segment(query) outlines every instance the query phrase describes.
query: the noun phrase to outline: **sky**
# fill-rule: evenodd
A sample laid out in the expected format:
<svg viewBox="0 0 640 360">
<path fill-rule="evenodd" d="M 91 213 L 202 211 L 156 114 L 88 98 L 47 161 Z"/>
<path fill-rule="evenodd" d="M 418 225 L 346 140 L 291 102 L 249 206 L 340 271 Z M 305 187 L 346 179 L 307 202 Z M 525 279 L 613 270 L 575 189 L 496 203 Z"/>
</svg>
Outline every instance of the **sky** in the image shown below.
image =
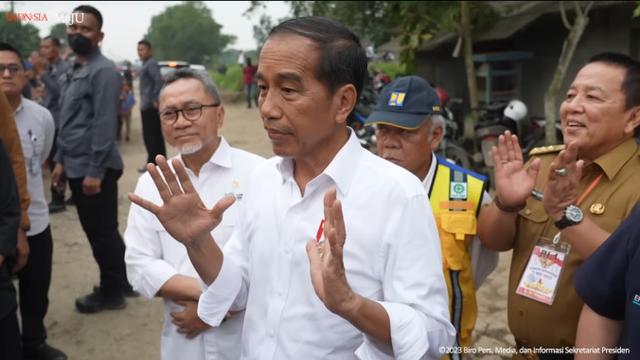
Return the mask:
<svg viewBox="0 0 640 360">
<path fill-rule="evenodd" d="M 139 40 L 143 38 L 151 23 L 151 18 L 163 12 L 168 7 L 182 2 L 178 1 L 59 1 L 51 2 L 37 1 L 14 1 L 14 13 L 45 13 L 48 21 L 32 21 L 28 22 L 39 28 L 41 37 L 48 35 L 51 27 L 78 5 L 86 4 L 94 6 L 102 13 L 104 20 L 103 30 L 105 36 L 102 46 L 103 53 L 114 61 L 129 60 L 137 59 L 136 47 Z M 289 6 L 281 1 L 266 1 L 266 9 L 259 11 L 250 18 L 242 15 L 250 6 L 250 1 L 203 1 L 212 12 L 214 20 L 223 26 L 220 32 L 237 36 L 236 42 L 228 47 L 241 50 L 256 49 L 256 43 L 253 37 L 253 25 L 258 24 L 260 15 L 264 13 L 270 16 L 274 22 L 289 15 Z M 10 11 L 10 1 L 0 1 L 0 11 Z"/>
</svg>

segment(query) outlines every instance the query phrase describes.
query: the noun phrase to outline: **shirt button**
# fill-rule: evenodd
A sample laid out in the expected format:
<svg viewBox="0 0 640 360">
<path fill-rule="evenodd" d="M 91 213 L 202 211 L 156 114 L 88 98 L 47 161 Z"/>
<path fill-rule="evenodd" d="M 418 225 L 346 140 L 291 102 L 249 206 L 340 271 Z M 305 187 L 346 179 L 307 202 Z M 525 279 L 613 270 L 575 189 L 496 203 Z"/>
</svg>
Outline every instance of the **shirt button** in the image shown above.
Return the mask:
<svg viewBox="0 0 640 360">
<path fill-rule="evenodd" d="M 526 215 L 530 215 L 531 214 L 531 210 L 529 209 L 525 209 L 525 211 L 524 211 Z"/>
<path fill-rule="evenodd" d="M 273 330 L 269 330 L 268 332 L 268 336 L 272 338 L 274 337 L 274 332 Z"/>
</svg>

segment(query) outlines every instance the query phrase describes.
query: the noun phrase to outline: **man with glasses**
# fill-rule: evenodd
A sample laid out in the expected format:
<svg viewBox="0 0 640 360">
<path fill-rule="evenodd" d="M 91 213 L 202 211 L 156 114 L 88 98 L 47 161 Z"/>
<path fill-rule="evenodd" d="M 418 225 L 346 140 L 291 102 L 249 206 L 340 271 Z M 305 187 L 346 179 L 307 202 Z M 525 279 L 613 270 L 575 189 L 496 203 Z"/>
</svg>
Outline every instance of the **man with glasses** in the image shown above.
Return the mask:
<svg viewBox="0 0 640 360">
<path fill-rule="evenodd" d="M 0 87 L 6 95 L 14 115 L 26 164 L 27 186 L 31 201 L 28 211 L 32 227 L 26 232 L 27 240 L 26 252 L 29 258 L 26 264 L 19 272 L 19 293 L 22 328 L 22 343 L 25 357 L 31 359 L 66 359 L 65 354 L 47 344 L 44 320 L 48 307 L 48 294 L 51 277 L 53 243 L 49 222 L 48 208 L 44 192 L 44 186 L 41 169 L 52 147 L 55 127 L 51 113 L 44 107 L 22 96 L 22 91 L 27 82 L 21 55 L 17 49 L 7 43 L 0 43 Z"/>
<path fill-rule="evenodd" d="M 135 289 L 147 298 L 162 297 L 165 303 L 165 319 L 161 345 L 161 359 L 239 359 L 240 336 L 244 313 L 233 314 L 219 327 L 211 328 L 197 316 L 197 307 L 201 291 L 196 272 L 188 257 L 185 247 L 170 236 L 158 220 L 150 213 L 132 203 L 124 237 L 127 248 L 125 255 L 128 275 Z M 226 195 L 231 194 L 241 200 L 250 172 L 265 159 L 232 147 L 217 133 L 224 120 L 224 110 L 217 90 L 210 78 L 194 70 L 182 69 L 169 75 L 160 95 L 160 118 L 164 134 L 168 142 L 181 153 L 175 158 L 183 163 L 191 180 L 208 207 Z M 149 173 L 145 173 L 138 181 L 135 193 L 158 204 L 163 203 Z M 223 246 L 229 238 L 236 222 L 236 214 L 231 211 L 226 213 L 223 222 L 212 233 L 219 246 Z"/>
<path fill-rule="evenodd" d="M 116 132 L 118 120 L 119 102 L 122 79 L 113 62 L 103 56 L 98 45 L 103 39 L 102 26 L 102 16 L 96 8 L 83 5 L 74 9 L 74 13 L 84 13 L 67 30 L 69 44 L 76 56 L 72 69 L 63 80 L 57 152 L 54 158 L 56 163 L 52 176 L 54 186 L 60 181 L 63 170 L 68 179 L 81 224 L 87 236 L 100 271 L 100 284 L 89 294 L 76 299 L 76 308 L 83 313 L 93 313 L 108 309 L 123 309 L 126 305 L 123 293 L 132 293 L 126 277 L 124 261 L 124 244 L 118 231 L 117 212 L 117 181 L 122 174 L 123 163 L 116 144 Z"/>
</svg>

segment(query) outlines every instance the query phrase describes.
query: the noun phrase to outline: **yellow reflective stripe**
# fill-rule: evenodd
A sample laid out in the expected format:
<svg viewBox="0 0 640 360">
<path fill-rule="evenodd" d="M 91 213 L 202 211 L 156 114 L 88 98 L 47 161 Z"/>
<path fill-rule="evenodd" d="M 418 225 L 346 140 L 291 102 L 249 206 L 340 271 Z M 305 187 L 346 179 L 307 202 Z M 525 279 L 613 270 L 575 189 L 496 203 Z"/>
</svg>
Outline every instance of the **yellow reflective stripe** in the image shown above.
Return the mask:
<svg viewBox="0 0 640 360">
<path fill-rule="evenodd" d="M 430 195 L 430 202 L 434 215 L 444 210 L 440 210 L 440 202 L 449 202 L 450 169 L 443 165 L 437 163 L 435 178 L 434 178 Z"/>
</svg>

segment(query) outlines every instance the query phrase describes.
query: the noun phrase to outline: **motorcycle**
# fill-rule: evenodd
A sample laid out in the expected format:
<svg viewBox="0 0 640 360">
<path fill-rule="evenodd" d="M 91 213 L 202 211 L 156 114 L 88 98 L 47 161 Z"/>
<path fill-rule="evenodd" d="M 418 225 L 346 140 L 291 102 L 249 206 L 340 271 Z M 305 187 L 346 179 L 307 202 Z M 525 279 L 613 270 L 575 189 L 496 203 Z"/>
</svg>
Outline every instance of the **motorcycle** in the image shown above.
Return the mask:
<svg viewBox="0 0 640 360">
<path fill-rule="evenodd" d="M 463 123 L 457 119 L 449 105 L 462 104 L 462 99 L 455 98 L 450 100 L 447 96 L 446 100 L 441 99 L 441 103 L 443 104 L 443 111 L 442 116 L 444 117 L 445 127 L 445 132 L 443 137 L 436 150 L 436 154 L 462 167 L 470 169 L 472 165 L 472 161 L 465 147 L 465 142 L 462 125 Z"/>
<path fill-rule="evenodd" d="M 497 146 L 498 137 L 507 130 L 518 136 L 519 142 L 525 161 L 528 157 L 529 152 L 535 147 L 545 145 L 545 119 L 535 118 L 527 118 L 527 106 L 521 100 L 512 100 L 508 103 L 503 101 L 491 103 L 480 107 L 476 109 L 481 113 L 479 121 L 475 128 L 475 137 L 480 146 L 479 153 L 474 154 L 474 159 L 480 159 L 484 164 L 477 164 L 477 168 L 482 172 L 490 174 L 490 183 L 494 184 L 493 173 L 493 165 L 492 150 L 493 146 Z M 557 139 L 562 140 L 562 131 L 558 121 L 555 125 Z"/>
<path fill-rule="evenodd" d="M 365 121 L 372 111 L 376 104 L 377 100 L 377 94 L 373 86 L 372 78 L 368 77 L 365 83 L 353 112 L 348 121 L 348 124 L 354 131 L 359 140 L 360 144 L 366 149 L 375 153 L 376 147 L 376 142 L 375 129 L 371 126 L 365 125 Z"/>
</svg>

